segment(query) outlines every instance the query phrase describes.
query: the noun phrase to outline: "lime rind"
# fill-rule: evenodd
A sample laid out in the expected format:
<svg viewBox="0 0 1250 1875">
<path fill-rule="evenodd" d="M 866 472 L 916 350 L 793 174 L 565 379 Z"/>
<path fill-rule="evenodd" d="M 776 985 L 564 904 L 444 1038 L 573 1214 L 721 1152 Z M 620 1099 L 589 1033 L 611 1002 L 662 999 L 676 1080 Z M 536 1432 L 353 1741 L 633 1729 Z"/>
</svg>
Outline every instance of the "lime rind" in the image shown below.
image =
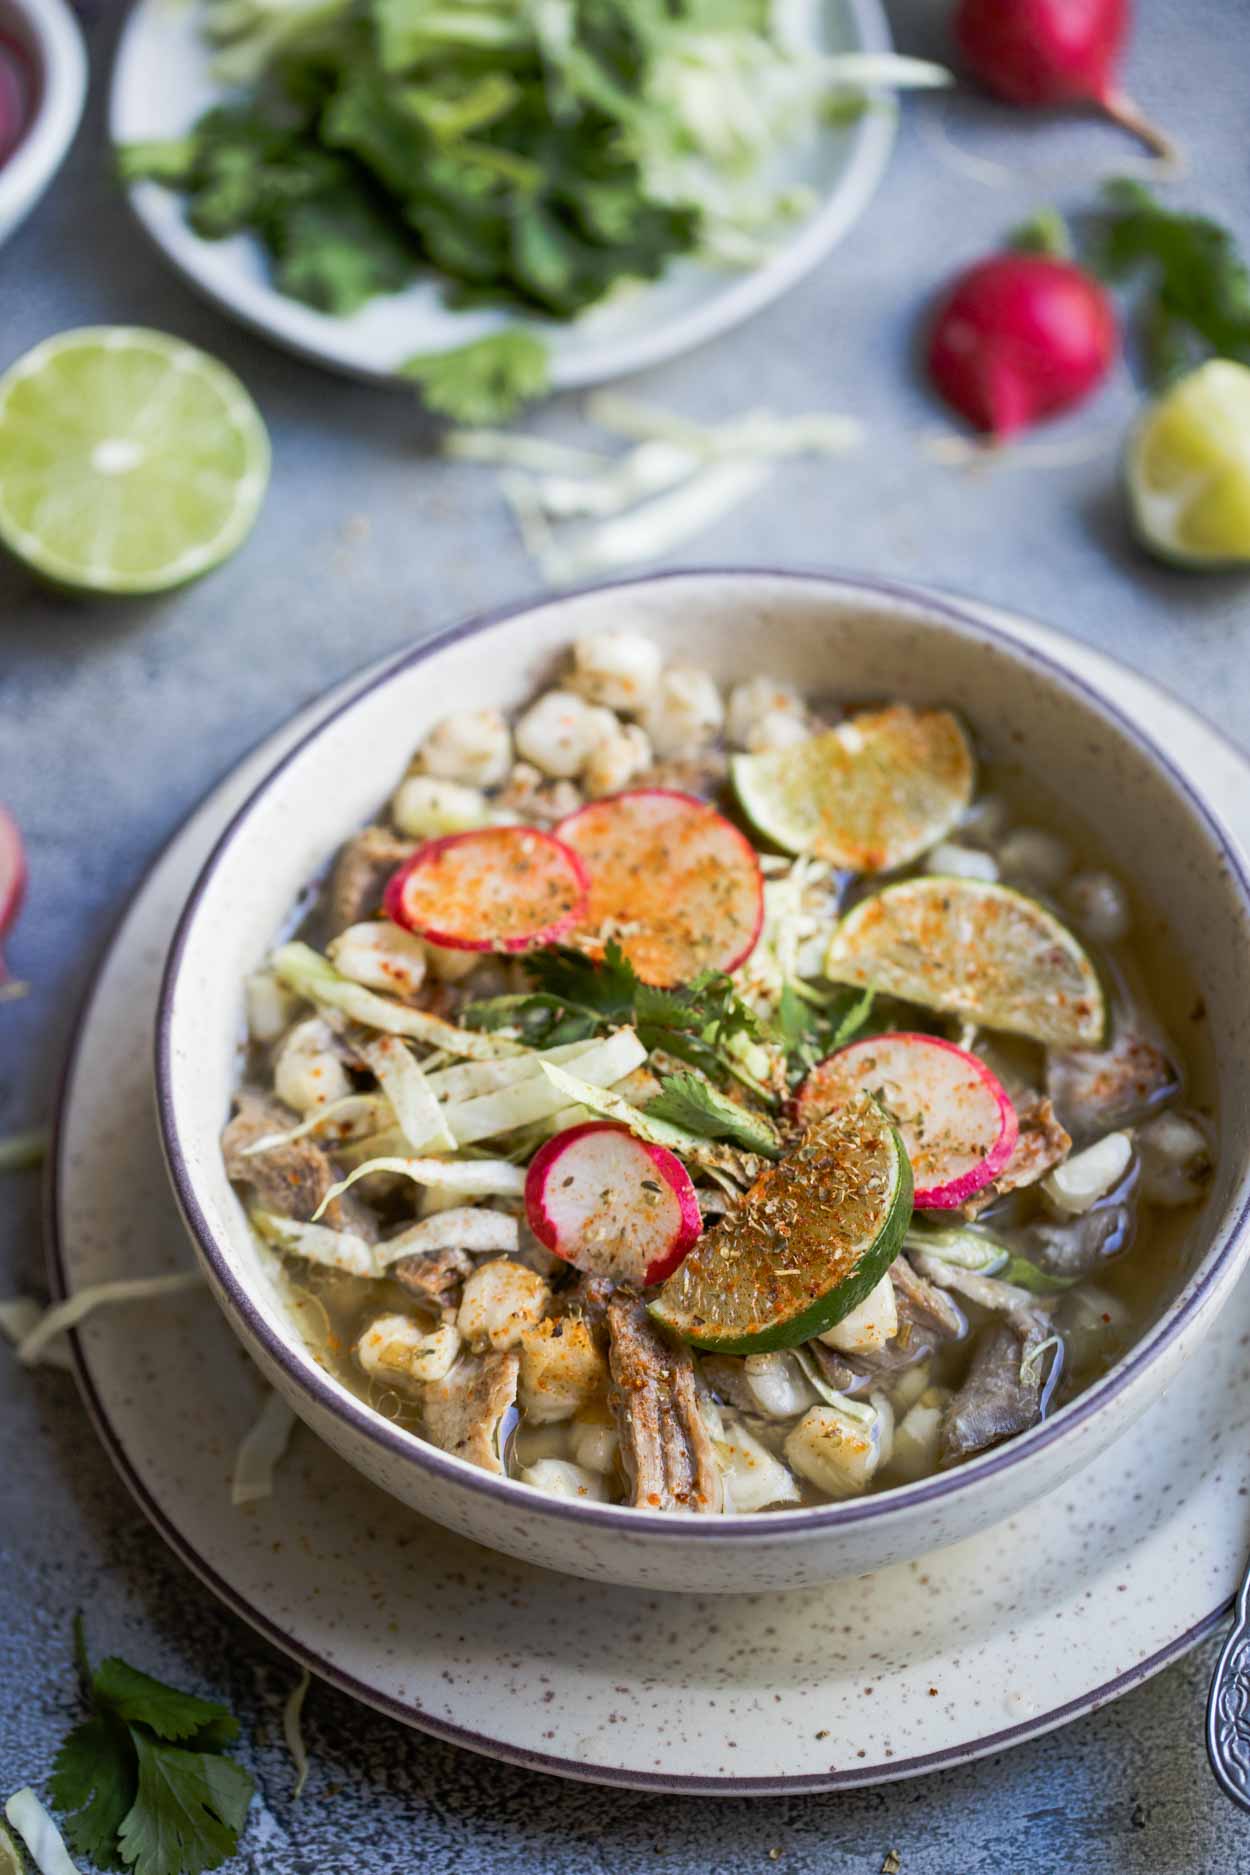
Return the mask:
<svg viewBox="0 0 1250 1875">
<path fill-rule="evenodd" d="M 251 531 L 268 483 L 271 451 L 265 425 L 244 386 L 224 365 L 183 341 L 140 327 L 84 327 L 46 339 L 16 362 L 0 380 L 0 543 L 39 576 L 72 591 L 111 595 L 154 593 L 184 583 L 224 561 Z"/>
<path fill-rule="evenodd" d="M 874 1115 L 879 1142 L 888 1143 L 891 1175 L 879 1222 L 869 1237 L 851 1252 L 854 1259 L 850 1272 L 837 1277 L 805 1307 L 794 1306 L 776 1316 L 770 1325 L 745 1327 L 730 1321 L 723 1310 L 717 1322 L 698 1306 L 700 1293 L 707 1297 L 708 1287 L 700 1281 L 703 1269 L 719 1250 L 716 1230 L 701 1240 L 650 1306 L 651 1314 L 668 1330 L 702 1351 L 746 1356 L 796 1347 L 832 1328 L 868 1297 L 900 1254 L 913 1209 L 913 1178 L 907 1154 L 899 1133 L 875 1101 L 865 1100 L 861 1105 Z M 785 1160 L 765 1180 L 785 1169 Z M 761 1286 L 768 1272 L 759 1269 Z M 743 1207 L 752 1202 L 749 1193 Z"/>
<path fill-rule="evenodd" d="M 1132 432 L 1125 457 L 1125 477 L 1134 529 L 1142 543 L 1160 558 L 1179 567 L 1219 569 L 1250 563 L 1250 369 L 1231 360 L 1215 359 L 1187 375 L 1149 407 Z"/>
<path fill-rule="evenodd" d="M 848 870 L 873 873 L 896 870 L 914 860 L 954 829 L 972 796 L 976 768 L 968 739 L 957 719 L 947 711 L 916 711 L 900 704 L 878 712 L 865 713 L 783 749 L 733 757 L 730 774 L 740 806 L 758 832 L 785 851 L 807 854 Z"/>
<path fill-rule="evenodd" d="M 1099 971 L 1078 939 L 1045 905 L 1013 887 L 963 877 L 932 874 L 897 882 L 859 901 L 835 928 L 825 960 L 825 975 L 832 981 L 868 987 L 917 1006 L 960 1017 L 999 1032 L 1019 1034 L 1048 1046 L 1096 1048 L 1105 1041 L 1109 1006 Z"/>
</svg>

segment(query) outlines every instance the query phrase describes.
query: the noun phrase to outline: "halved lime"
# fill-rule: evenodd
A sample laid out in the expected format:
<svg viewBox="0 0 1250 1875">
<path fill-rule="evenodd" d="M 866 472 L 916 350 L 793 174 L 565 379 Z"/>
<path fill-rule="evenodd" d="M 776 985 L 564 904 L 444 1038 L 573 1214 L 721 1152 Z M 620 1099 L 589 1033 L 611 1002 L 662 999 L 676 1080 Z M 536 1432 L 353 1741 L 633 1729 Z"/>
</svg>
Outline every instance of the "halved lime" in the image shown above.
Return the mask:
<svg viewBox="0 0 1250 1875">
<path fill-rule="evenodd" d="M 967 878 L 929 875 L 902 881 L 860 901 L 836 927 L 826 958 L 825 973 L 833 981 L 869 986 L 922 1007 L 959 1015 L 979 1024 L 1061 1047 L 1094 1047 L 1103 1040 L 1107 1018 L 1105 997 L 1096 969 L 1075 936 L 1043 905 L 1010 887 Z"/>
<path fill-rule="evenodd" d="M 92 327 L 55 335 L 24 355 L 0 380 L 0 542 L 36 573 L 66 587 L 103 595 L 151 593 L 182 583 L 220 563 L 240 544 L 252 526 L 267 485 L 270 461 L 267 431 L 253 401 L 235 375 L 202 351 L 160 332 L 128 327 Z"/>
<path fill-rule="evenodd" d="M 1144 544 L 1165 559 L 1184 565 L 1212 567 L 1250 561 L 1250 367 L 1217 358 L 1194 370 L 1150 406 L 1131 437 L 1126 464 L 1128 486 L 1135 527 Z"/>
<path fill-rule="evenodd" d="M 897 1131 L 874 1100 L 862 1096 L 812 1126 L 785 1158 L 762 1174 L 737 1208 L 698 1242 L 652 1304 L 651 1313 L 670 1330 L 695 1346 L 724 1353 L 749 1354 L 796 1346 L 832 1327 L 866 1298 L 898 1255 L 912 1211 L 913 1184 L 909 1162 Z"/>
<path fill-rule="evenodd" d="M 835 728 L 779 750 L 733 758 L 733 784 L 743 810 L 761 833 L 787 851 L 812 855 L 854 871 L 878 872 L 903 866 L 948 834 L 971 799 L 975 767 L 967 738 L 957 719 L 947 711 L 916 711 L 905 705 L 851 717 Z"/>
</svg>

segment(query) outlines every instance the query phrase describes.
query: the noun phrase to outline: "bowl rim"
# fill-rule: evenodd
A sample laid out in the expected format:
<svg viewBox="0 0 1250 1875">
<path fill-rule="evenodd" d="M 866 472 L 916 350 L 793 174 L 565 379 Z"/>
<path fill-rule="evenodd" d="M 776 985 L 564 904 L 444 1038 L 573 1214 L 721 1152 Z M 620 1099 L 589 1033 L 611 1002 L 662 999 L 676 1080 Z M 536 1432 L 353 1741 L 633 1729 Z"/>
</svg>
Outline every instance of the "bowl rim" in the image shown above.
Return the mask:
<svg viewBox="0 0 1250 1875">
<path fill-rule="evenodd" d="M 395 657 L 327 712 L 277 760 L 234 813 L 203 864 L 178 920 L 163 970 L 156 1009 L 154 1061 L 158 1131 L 176 1201 L 226 1315 L 304 1397 L 388 1454 L 499 1504 L 559 1521 L 682 1542 L 698 1532 L 698 1539 L 798 1539 L 911 1512 L 987 1484 L 1076 1430 L 1130 1387 L 1201 1313 L 1213 1288 L 1245 1254 L 1250 1211 L 1250 1181 L 1243 1172 L 1239 1197 L 1213 1233 L 1224 1238 L 1213 1258 L 1211 1250 L 1151 1329 L 1102 1376 L 1056 1414 L 959 1467 L 864 1498 L 787 1510 L 699 1517 L 554 1498 L 507 1477 L 486 1472 L 382 1418 L 274 1331 L 232 1268 L 199 1202 L 176 1125 L 176 1075 L 172 1047 L 173 1007 L 186 948 L 220 863 L 263 798 L 327 729 L 376 692 L 454 643 L 520 620 L 533 612 L 605 593 L 624 593 L 686 582 L 791 583 L 838 596 L 897 603 L 991 644 L 1010 659 L 1029 665 L 1104 718 L 1148 760 L 1182 799 L 1221 856 L 1250 923 L 1250 871 L 1228 831 L 1163 748 L 1104 695 L 1053 657 L 929 589 L 873 575 L 829 570 L 717 565 L 703 568 L 667 570 L 527 597 L 456 622 Z"/>
<path fill-rule="evenodd" d="M 39 88 L 35 111 L 7 161 L 0 168 L 0 227 L 13 227 L 37 202 L 61 163 L 77 131 L 86 98 L 88 74 L 87 58 L 81 29 L 64 0 L 6 0 L 0 11 L 0 27 L 6 14 L 20 24 L 37 59 Z"/>
</svg>

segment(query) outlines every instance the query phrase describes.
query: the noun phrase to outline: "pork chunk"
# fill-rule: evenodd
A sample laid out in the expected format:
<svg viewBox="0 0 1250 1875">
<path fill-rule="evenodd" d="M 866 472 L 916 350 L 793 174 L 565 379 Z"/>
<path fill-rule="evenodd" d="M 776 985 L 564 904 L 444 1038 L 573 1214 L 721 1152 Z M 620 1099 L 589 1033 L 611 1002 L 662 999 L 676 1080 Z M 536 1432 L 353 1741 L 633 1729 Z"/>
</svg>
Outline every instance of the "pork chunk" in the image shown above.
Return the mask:
<svg viewBox="0 0 1250 1875">
<path fill-rule="evenodd" d="M 379 910 L 387 881 L 396 868 L 416 851 L 416 842 L 400 838 L 385 827 L 371 826 L 351 838 L 340 850 L 331 879 L 329 913 L 333 935 L 370 918 Z"/>
<path fill-rule="evenodd" d="M 1018 1137 L 1011 1155 L 998 1177 L 979 1191 L 961 1208 L 963 1217 L 973 1219 L 998 1197 L 1038 1182 L 1052 1169 L 1066 1158 L 1072 1144 L 1070 1134 L 1058 1121 L 1050 1098 L 1035 1093 L 1017 1100 Z"/>
<path fill-rule="evenodd" d="M 299 1123 L 299 1116 L 269 1096 L 245 1087 L 236 1097 L 236 1112 L 222 1134 L 222 1149 L 228 1178 L 251 1189 L 261 1209 L 303 1222 L 309 1221 L 336 1179 L 328 1154 L 308 1136 L 253 1156 L 245 1156 L 246 1149 L 267 1135 L 287 1131 Z M 341 1227 L 341 1215 L 332 1204 L 324 1220 L 330 1227 Z"/>
<path fill-rule="evenodd" d="M 513 1350 L 463 1358 L 444 1379 L 426 1386 L 422 1403 L 422 1420 L 425 1434 L 434 1445 L 493 1474 L 504 1475 L 501 1441 L 507 1414 L 515 1408 L 519 1376 L 519 1358 Z"/>
<path fill-rule="evenodd" d="M 390 1267 L 389 1274 L 413 1295 L 432 1309 L 439 1310 L 458 1308 L 464 1280 L 474 1269 L 473 1259 L 461 1248 L 445 1248 L 426 1254 L 417 1254 L 400 1259 Z"/>
<path fill-rule="evenodd" d="M 1180 1087 L 1179 1073 L 1162 1049 L 1130 1025 L 1117 1032 L 1108 1050 L 1049 1051 L 1047 1068 L 1047 1091 L 1066 1127 L 1079 1141 L 1138 1122 Z"/>
<path fill-rule="evenodd" d="M 637 1297 L 622 1292 L 611 1299 L 607 1311 L 611 1384 L 608 1400 L 617 1425 L 633 1505 L 646 1509 L 716 1513 L 723 1507 L 722 1480 L 709 1433 L 700 1411 L 694 1366 L 690 1350 L 666 1340 Z"/>
<path fill-rule="evenodd" d="M 1048 1356 L 1029 1360 L 1051 1333 L 1049 1319 L 1040 1311 L 1021 1310 L 991 1322 L 983 1330 L 967 1378 L 944 1411 L 940 1439 L 940 1464 L 943 1469 L 985 1451 L 1033 1426 L 1041 1416 L 1041 1397 Z"/>
</svg>

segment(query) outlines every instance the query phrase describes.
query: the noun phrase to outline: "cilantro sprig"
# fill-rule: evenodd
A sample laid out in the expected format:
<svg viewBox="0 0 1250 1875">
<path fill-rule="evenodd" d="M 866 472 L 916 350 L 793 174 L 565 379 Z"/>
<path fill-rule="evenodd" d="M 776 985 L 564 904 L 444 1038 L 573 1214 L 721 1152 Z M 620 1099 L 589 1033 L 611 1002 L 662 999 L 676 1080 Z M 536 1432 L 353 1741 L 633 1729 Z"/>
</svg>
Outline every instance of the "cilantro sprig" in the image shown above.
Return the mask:
<svg viewBox="0 0 1250 1875">
<path fill-rule="evenodd" d="M 641 981 L 617 942 L 610 941 L 600 962 L 561 948 L 537 951 L 525 960 L 535 986 L 531 992 L 472 1002 L 460 1014 L 466 1026 L 489 1029 L 514 1026 L 529 1045 L 545 1048 L 588 1038 L 614 1026 L 632 1025 L 648 1051 L 661 1051 L 686 1063 L 720 1086 L 735 1078 L 771 1105 L 775 1098 L 731 1051 L 735 1041 L 760 1042 L 771 1040 L 765 1023 L 740 997 L 729 975 L 707 970 L 683 987 L 664 991 Z"/>
<path fill-rule="evenodd" d="M 49 1789 L 55 1806 L 67 1815 L 66 1832 L 75 1851 L 101 1869 L 130 1869 L 134 1875 L 197 1875 L 217 1867 L 235 1853 L 254 1787 L 251 1775 L 222 1751 L 239 1734 L 238 1722 L 225 1707 L 168 1686 L 113 1656 L 90 1668 L 80 1616 L 75 1623 L 75 1643 L 82 1693 L 90 1713 L 64 1739 L 55 1761 Z"/>
<path fill-rule="evenodd" d="M 818 993 L 811 999 L 790 980 L 783 987 L 778 1009 L 777 1026 L 785 1046 L 792 1073 L 804 1073 L 864 1030 L 873 1017 L 875 991 L 870 986 L 859 993 L 849 989 Z"/>
<path fill-rule="evenodd" d="M 776 1128 L 766 1115 L 750 1110 L 721 1092 L 695 1072 L 661 1076 L 661 1093 L 646 1104 L 647 1116 L 663 1120 L 703 1137 L 732 1142 L 750 1152 L 771 1158 L 780 1157 L 783 1144 Z"/>
<path fill-rule="evenodd" d="M 1209 218 L 1163 207 L 1142 184 L 1123 178 L 1106 186 L 1107 204 L 1095 257 L 1101 271 L 1114 281 L 1138 280 L 1144 282 L 1141 316 L 1148 374 L 1155 383 L 1163 383 L 1210 354 L 1250 364 L 1250 274 L 1230 232 Z"/>
</svg>

